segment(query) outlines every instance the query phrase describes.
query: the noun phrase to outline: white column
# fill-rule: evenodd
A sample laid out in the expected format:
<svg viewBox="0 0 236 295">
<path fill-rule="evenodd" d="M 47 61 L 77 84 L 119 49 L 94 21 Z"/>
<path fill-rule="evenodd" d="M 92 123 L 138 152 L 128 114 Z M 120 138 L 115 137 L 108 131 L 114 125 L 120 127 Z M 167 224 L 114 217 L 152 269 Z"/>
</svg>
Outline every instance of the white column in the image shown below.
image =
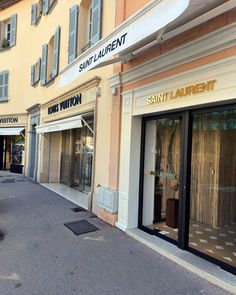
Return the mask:
<svg viewBox="0 0 236 295">
<path fill-rule="evenodd" d="M 123 230 L 137 227 L 138 219 L 138 211 L 139 189 L 139 180 L 140 158 L 141 132 L 141 117 L 132 117 L 133 91 L 123 94 L 122 130 L 121 128 L 121 143 L 120 166 L 119 189 L 119 197 L 118 220 L 116 226 Z"/>
</svg>

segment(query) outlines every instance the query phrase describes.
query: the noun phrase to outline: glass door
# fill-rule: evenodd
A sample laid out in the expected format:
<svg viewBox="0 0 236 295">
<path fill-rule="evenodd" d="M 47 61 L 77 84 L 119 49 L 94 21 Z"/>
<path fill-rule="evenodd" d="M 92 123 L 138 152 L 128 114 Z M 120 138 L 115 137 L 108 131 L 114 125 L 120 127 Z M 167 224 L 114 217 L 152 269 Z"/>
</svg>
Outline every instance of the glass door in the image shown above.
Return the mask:
<svg viewBox="0 0 236 295">
<path fill-rule="evenodd" d="M 178 228 L 179 202 L 180 172 L 181 150 L 181 117 L 170 117 L 151 120 L 147 120 L 145 124 L 144 162 L 143 181 L 142 220 L 142 226 L 150 230 L 169 239 L 177 241 L 178 239 Z"/>
<path fill-rule="evenodd" d="M 193 113 L 192 134 L 191 180 L 190 191 L 190 212 L 189 235 L 189 247 L 222 262 L 230 265 L 236 268 L 236 109 L 209 112 Z"/>
</svg>

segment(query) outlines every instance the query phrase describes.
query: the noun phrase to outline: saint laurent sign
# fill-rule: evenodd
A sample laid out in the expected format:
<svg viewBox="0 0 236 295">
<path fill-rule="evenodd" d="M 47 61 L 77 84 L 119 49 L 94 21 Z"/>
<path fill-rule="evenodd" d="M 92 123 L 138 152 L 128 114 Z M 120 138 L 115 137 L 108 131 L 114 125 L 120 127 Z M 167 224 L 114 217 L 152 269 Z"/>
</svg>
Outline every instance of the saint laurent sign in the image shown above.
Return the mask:
<svg viewBox="0 0 236 295">
<path fill-rule="evenodd" d="M 153 40 L 158 34 L 161 29 L 176 19 L 185 11 L 189 4 L 189 0 L 162 0 L 160 1 L 148 1 L 151 3 L 143 10 L 138 12 L 132 17 L 128 19 L 119 26 L 118 26 L 107 36 L 100 40 L 74 61 L 61 73 L 59 86 L 64 87 L 78 78 L 84 73 L 98 66 L 104 62 L 110 60 L 110 62 L 114 62 L 112 58 L 118 54 L 124 55 L 125 51 L 129 53 L 133 52 L 133 48 L 140 48 L 145 41 L 146 40 Z"/>
<path fill-rule="evenodd" d="M 77 94 L 77 95 L 62 101 L 53 105 L 49 107 L 48 108 L 48 115 L 49 115 L 65 110 L 69 108 L 74 107 L 80 104 L 81 104 L 81 94 Z"/>
<path fill-rule="evenodd" d="M 195 95 L 200 93 L 213 91 L 215 88 L 215 84 L 217 80 L 209 80 L 209 81 L 187 86 L 166 92 L 157 93 L 152 95 L 147 98 L 147 104 L 154 104 L 164 102 L 168 100 L 170 100 L 187 96 Z"/>
</svg>

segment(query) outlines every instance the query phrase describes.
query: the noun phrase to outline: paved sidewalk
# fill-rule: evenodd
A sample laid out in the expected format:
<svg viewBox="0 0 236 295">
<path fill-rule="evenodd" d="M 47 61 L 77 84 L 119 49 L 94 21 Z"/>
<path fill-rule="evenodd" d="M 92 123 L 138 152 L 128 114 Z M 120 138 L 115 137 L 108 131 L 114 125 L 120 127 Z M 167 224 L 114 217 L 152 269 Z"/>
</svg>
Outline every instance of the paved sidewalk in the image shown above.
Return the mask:
<svg viewBox="0 0 236 295">
<path fill-rule="evenodd" d="M 88 212 L 74 212 L 69 209 L 77 206 L 41 186 L 33 183 L 21 176 L 15 175 L 8 176 L 0 171 L 0 228 L 5 234 L 4 238 L 0 243 L 0 295 L 18 294 L 27 295 L 101 295 L 153 295 L 164 294 L 168 295 L 203 294 L 230 294 L 194 275 L 175 263 L 144 246 L 116 228 L 111 227 Z M 86 219 L 101 230 L 92 233 L 76 236 L 62 224 L 75 220 Z"/>
</svg>

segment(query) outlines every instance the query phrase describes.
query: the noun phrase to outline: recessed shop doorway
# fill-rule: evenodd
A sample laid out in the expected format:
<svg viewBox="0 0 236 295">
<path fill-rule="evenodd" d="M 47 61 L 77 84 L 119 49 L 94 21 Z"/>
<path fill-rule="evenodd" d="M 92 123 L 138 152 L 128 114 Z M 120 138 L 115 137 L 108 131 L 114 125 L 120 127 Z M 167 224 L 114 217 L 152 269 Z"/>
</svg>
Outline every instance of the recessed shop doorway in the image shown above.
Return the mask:
<svg viewBox="0 0 236 295">
<path fill-rule="evenodd" d="M 178 113 L 148 117 L 143 119 L 142 135 L 139 213 L 139 228 L 147 232 L 158 236 L 175 244 L 180 248 L 189 250 L 218 264 L 231 272 L 235 273 L 236 263 L 236 107 L 230 107 L 210 108 L 198 110 L 189 110 Z"/>
<path fill-rule="evenodd" d="M 94 127 L 94 122 L 93 118 L 88 118 L 85 125 L 81 128 L 66 130 L 62 131 L 62 140 L 61 157 L 60 182 L 81 192 L 88 193 L 91 191 L 92 175 L 93 151 L 94 145 L 94 137 L 92 131 Z"/>
</svg>

